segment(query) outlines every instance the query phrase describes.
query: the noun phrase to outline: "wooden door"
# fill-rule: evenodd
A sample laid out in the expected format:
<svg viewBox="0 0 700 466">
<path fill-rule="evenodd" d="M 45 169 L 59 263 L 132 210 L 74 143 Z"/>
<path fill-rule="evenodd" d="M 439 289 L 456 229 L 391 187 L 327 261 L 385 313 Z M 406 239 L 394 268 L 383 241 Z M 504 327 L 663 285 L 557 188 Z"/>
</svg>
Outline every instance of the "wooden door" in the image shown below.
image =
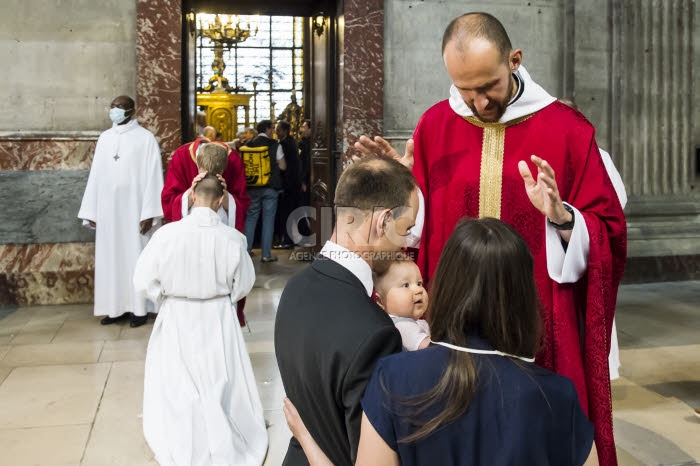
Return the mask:
<svg viewBox="0 0 700 466">
<path fill-rule="evenodd" d="M 336 163 L 333 150 L 335 138 L 337 90 L 337 60 L 336 53 L 337 23 L 333 16 L 326 16 L 323 31 L 319 34 L 319 28 L 313 25 L 315 18 L 313 15 L 309 20 L 307 31 L 309 39 L 308 62 L 308 97 L 306 101 L 310 106 L 310 118 L 312 122 L 312 142 L 310 174 L 310 204 L 317 217 L 312 223 L 312 231 L 315 235 L 314 249 L 317 253 L 332 233 L 332 209 L 335 186 Z"/>
</svg>

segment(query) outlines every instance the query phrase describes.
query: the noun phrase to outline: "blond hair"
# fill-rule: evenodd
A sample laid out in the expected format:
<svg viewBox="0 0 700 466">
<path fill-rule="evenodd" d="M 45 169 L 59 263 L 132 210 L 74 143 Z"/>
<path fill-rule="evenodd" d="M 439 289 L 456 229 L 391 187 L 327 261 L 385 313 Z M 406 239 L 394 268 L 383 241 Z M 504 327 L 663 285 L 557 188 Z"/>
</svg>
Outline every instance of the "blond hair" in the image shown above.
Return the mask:
<svg viewBox="0 0 700 466">
<path fill-rule="evenodd" d="M 218 144 L 209 143 L 201 145 L 196 156 L 198 168 L 214 175 L 222 174 L 228 163 L 228 155 L 225 148 Z"/>
</svg>

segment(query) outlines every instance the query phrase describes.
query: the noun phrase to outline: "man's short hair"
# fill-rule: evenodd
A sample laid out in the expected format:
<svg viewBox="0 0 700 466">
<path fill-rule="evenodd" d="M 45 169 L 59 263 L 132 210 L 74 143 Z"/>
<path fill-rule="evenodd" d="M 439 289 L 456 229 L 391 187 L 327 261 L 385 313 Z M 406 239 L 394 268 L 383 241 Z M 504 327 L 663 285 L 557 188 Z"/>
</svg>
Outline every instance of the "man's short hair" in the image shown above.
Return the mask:
<svg viewBox="0 0 700 466">
<path fill-rule="evenodd" d="M 212 201 L 223 196 L 224 192 L 223 185 L 216 175 L 209 173 L 207 173 L 203 179 L 198 182 L 194 189 L 195 194 L 205 200 Z"/>
<path fill-rule="evenodd" d="M 228 155 L 225 148 L 218 144 L 208 143 L 200 146 L 196 156 L 198 169 L 199 168 L 206 171 L 210 174 L 222 174 L 228 163 Z"/>
<path fill-rule="evenodd" d="M 282 130 L 286 133 L 288 133 L 291 131 L 291 127 L 290 123 L 284 120 L 279 120 L 277 123 Z"/>
<path fill-rule="evenodd" d="M 496 46 L 502 60 L 507 62 L 512 48 L 511 42 L 505 29 L 501 22 L 496 18 L 488 13 L 478 12 L 473 12 L 462 15 L 452 20 L 444 32 L 442 44 L 442 53 L 444 54 L 447 44 L 455 39 L 459 51 L 464 51 L 464 45 L 474 38 L 481 38 Z"/>
<path fill-rule="evenodd" d="M 257 130 L 258 134 L 260 134 L 265 133 L 269 128 L 270 130 L 273 126 L 271 120 L 261 120 L 257 125 Z"/>
<path fill-rule="evenodd" d="M 304 119 L 302 123 L 302 125 L 305 124 L 311 129 L 311 120 L 309 119 Z"/>
<path fill-rule="evenodd" d="M 335 195 L 335 207 L 353 207 L 369 213 L 376 208 L 382 209 L 386 208 L 391 209 L 398 207 L 408 206 L 411 194 L 416 188 L 416 182 L 410 170 L 397 161 L 386 157 L 368 156 L 344 170 L 338 182 Z"/>
</svg>

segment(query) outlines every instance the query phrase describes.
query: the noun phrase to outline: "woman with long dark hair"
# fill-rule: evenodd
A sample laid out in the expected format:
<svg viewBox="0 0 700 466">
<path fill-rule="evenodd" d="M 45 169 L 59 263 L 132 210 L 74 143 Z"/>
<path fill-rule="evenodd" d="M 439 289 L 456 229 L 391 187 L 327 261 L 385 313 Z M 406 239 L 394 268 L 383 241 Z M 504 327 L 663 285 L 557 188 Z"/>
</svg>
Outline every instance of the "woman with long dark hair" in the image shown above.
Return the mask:
<svg viewBox="0 0 700 466">
<path fill-rule="evenodd" d="M 380 360 L 364 395 L 362 429 L 356 465 L 382 466 L 387 465 L 553 465 L 598 465 L 593 439 L 593 425 L 585 418 L 572 381 L 533 364 L 541 333 L 538 299 L 533 276 L 533 260 L 526 243 L 512 227 L 495 218 L 459 221 L 444 249 L 431 288 L 430 316 L 432 345 L 425 350 L 396 354 Z M 290 428 L 302 444 L 313 466 L 329 463 L 306 430 L 290 402 L 285 400 L 285 410 Z"/>
</svg>

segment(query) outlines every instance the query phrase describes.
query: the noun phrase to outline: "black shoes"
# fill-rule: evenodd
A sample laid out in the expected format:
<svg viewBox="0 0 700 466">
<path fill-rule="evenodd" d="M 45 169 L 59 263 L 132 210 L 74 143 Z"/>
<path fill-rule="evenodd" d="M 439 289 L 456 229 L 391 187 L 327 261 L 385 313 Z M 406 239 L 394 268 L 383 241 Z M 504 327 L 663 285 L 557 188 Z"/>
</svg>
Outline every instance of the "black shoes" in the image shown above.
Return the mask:
<svg viewBox="0 0 700 466">
<path fill-rule="evenodd" d="M 275 256 L 272 256 L 268 257 L 262 257 L 261 260 L 262 263 L 267 263 L 276 261 L 279 259 Z"/>
<path fill-rule="evenodd" d="M 133 314 L 130 320 L 130 327 L 134 328 L 139 327 L 147 323 L 148 319 L 148 315 L 140 316 L 135 316 Z"/>
<path fill-rule="evenodd" d="M 287 249 L 292 249 L 294 248 L 294 244 L 292 243 L 278 243 L 274 245 L 273 244 L 272 248 L 277 250 L 284 249 L 289 250 Z"/>
<path fill-rule="evenodd" d="M 110 316 L 105 317 L 100 321 L 101 325 L 107 325 L 122 321 L 128 318 L 130 314 L 131 313 L 126 313 L 116 317 L 108 317 Z"/>
<path fill-rule="evenodd" d="M 129 312 L 128 312 L 116 317 L 105 317 L 100 321 L 101 325 L 107 325 L 119 322 L 130 318 L 130 327 L 134 328 L 139 327 L 147 323 L 148 319 L 148 315 L 142 316 L 136 316 Z"/>
</svg>

